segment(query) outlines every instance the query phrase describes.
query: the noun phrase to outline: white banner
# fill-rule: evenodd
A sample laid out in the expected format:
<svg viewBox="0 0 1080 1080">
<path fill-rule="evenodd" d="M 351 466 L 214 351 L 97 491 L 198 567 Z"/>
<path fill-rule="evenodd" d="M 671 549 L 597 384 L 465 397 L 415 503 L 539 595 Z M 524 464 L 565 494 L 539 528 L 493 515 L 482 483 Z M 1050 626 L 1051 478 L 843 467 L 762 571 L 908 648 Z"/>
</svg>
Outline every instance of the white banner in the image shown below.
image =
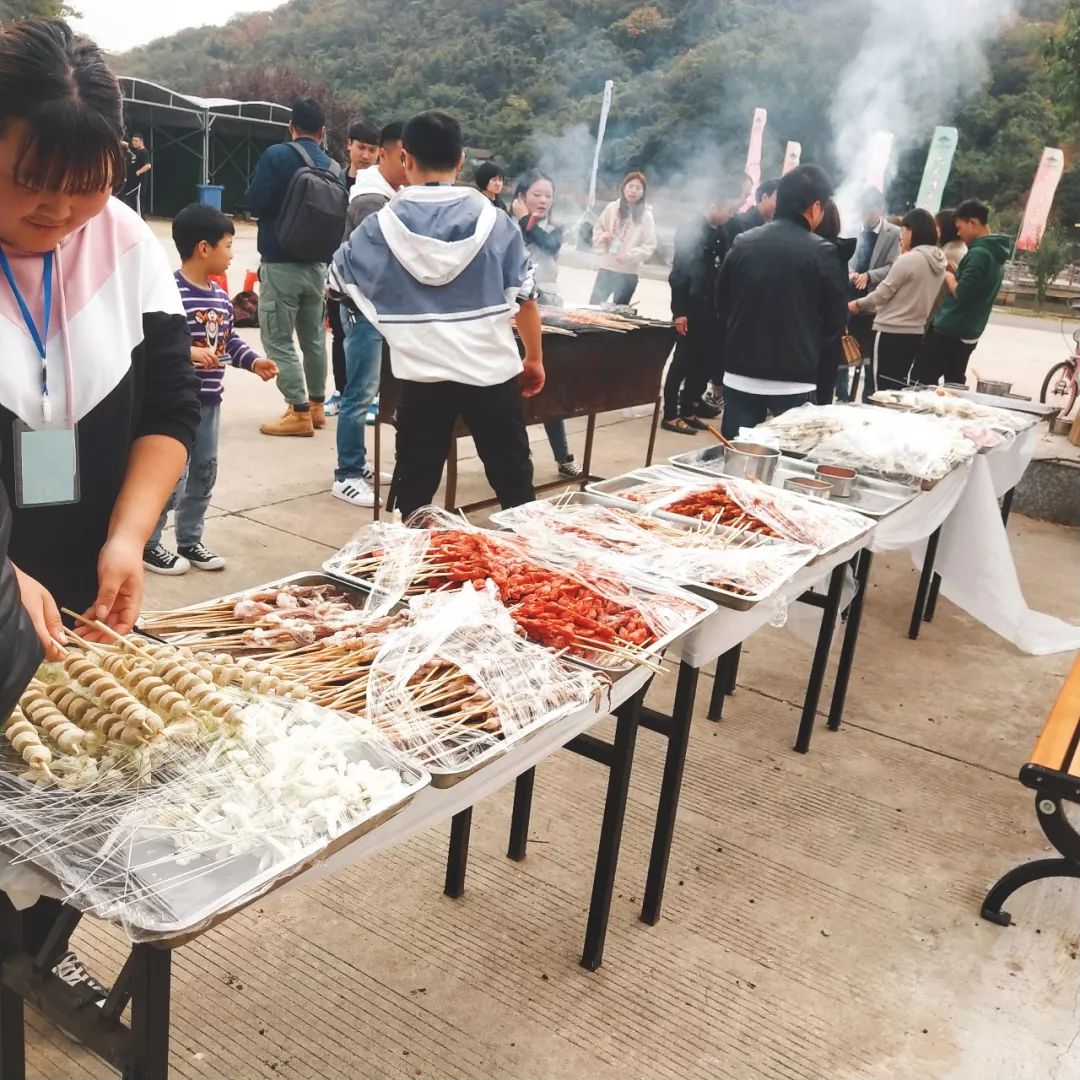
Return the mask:
<svg viewBox="0 0 1080 1080">
<path fill-rule="evenodd" d="M 886 175 L 890 161 L 895 136 L 892 132 L 878 131 L 874 133 L 867 157 L 867 168 L 865 178 L 865 186 L 884 192 L 886 184 Z"/>
<path fill-rule="evenodd" d="M 767 124 L 767 111 L 763 108 L 757 107 L 754 112 L 745 170 L 752 182 L 751 192 L 745 204 L 741 209 L 745 210 L 754 204 L 756 190 L 761 181 L 761 165 L 764 131 Z"/>
<path fill-rule="evenodd" d="M 782 171 L 782 175 L 785 175 L 800 165 L 801 161 L 802 146 L 800 142 L 788 141 L 787 143 Z"/>
<path fill-rule="evenodd" d="M 613 93 L 613 80 L 607 80 L 604 87 L 601 111 L 593 160 L 589 189 L 588 204 L 590 208 L 594 206 L 596 199 L 596 190 L 601 149 L 605 134 Z"/>
</svg>

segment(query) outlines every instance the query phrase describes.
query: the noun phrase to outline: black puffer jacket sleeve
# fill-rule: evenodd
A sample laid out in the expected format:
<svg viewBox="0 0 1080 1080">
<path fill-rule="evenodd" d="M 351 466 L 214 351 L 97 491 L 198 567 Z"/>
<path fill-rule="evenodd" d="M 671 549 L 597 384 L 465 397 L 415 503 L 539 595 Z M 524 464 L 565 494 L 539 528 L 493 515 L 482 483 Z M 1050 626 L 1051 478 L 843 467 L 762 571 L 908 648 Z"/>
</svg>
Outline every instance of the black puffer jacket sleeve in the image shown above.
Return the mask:
<svg viewBox="0 0 1080 1080">
<path fill-rule="evenodd" d="M 0 484 L 0 722 L 7 719 L 43 658 L 43 652 L 26 610 L 22 606 L 19 589 L 12 566 L 7 557 L 12 520 L 11 512 L 4 485 Z"/>
<path fill-rule="evenodd" d="M 178 440 L 189 452 L 193 443 L 201 412 L 198 396 L 198 378 L 191 362 L 191 339 L 185 318 L 180 315 L 146 311 L 143 316 L 145 351 L 145 380 L 141 411 L 135 426 L 134 438 L 150 435 L 163 435 Z"/>
</svg>

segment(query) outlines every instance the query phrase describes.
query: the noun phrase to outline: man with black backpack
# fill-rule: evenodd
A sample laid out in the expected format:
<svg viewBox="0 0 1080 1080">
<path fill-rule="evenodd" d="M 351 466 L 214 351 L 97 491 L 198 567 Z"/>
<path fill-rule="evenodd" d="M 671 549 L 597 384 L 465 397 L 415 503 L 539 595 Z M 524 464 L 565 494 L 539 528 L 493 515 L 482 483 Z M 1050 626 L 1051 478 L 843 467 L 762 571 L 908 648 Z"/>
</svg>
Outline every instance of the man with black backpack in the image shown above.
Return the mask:
<svg viewBox="0 0 1080 1080">
<path fill-rule="evenodd" d="M 258 217 L 258 248 L 260 255 L 259 323 L 265 355 L 277 363 L 279 370 L 277 384 L 288 406 L 282 418 L 262 424 L 259 430 L 265 435 L 309 437 L 325 425 L 324 405 L 327 365 L 324 298 L 326 265 L 339 245 L 346 220 L 348 194 L 343 169 L 321 149 L 325 133 L 325 114 L 320 104 L 310 99 L 300 99 L 293 103 L 289 141 L 268 148 L 261 157 L 246 197 L 247 209 Z M 294 332 L 300 343 L 302 365 L 294 343 Z"/>
</svg>

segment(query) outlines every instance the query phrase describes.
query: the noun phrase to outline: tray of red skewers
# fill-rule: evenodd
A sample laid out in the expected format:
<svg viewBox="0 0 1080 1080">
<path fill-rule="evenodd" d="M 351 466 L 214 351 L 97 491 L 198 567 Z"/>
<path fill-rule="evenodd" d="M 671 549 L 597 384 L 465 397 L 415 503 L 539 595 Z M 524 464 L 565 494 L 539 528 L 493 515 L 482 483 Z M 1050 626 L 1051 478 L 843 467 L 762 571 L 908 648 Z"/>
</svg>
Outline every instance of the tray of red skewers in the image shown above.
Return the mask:
<svg viewBox="0 0 1080 1080">
<path fill-rule="evenodd" d="M 425 508 L 409 522 L 412 527 L 380 522 L 367 527 L 322 567 L 327 574 L 365 586 L 379 603 L 390 605 L 407 596 L 460 588 L 467 583 L 485 589 L 489 581 L 520 632 L 530 641 L 552 648 L 575 661 L 612 673 L 623 673 L 636 664 L 658 669 L 658 659 L 667 645 L 716 610 L 714 604 L 679 587 L 634 574 L 623 574 L 610 565 L 586 562 L 521 537 L 475 529 L 440 510 Z"/>
</svg>

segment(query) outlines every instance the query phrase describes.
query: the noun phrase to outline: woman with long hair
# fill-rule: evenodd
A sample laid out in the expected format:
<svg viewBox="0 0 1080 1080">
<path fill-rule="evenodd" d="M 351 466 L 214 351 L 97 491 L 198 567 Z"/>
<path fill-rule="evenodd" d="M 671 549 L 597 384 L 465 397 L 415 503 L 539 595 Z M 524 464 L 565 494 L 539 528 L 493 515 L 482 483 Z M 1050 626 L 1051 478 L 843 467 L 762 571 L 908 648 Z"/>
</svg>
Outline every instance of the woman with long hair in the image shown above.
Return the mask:
<svg viewBox="0 0 1080 1080">
<path fill-rule="evenodd" d="M 939 235 L 939 245 L 945 254 L 948 264 L 948 268 L 955 273 L 968 250 L 967 246 L 957 233 L 955 221 L 955 208 L 949 208 L 940 211 L 934 216 Z"/>
<path fill-rule="evenodd" d="M 839 385 L 845 396 L 849 390 L 848 373 L 845 363 L 842 340 L 843 335 L 839 335 L 824 344 L 819 362 L 816 398 L 817 405 L 831 404 Z M 824 205 L 824 217 L 815 232 L 830 243 L 836 251 L 838 271 L 846 282 L 849 263 L 855 252 L 856 239 L 840 237 L 842 226 L 838 206 L 832 198 Z"/>
<path fill-rule="evenodd" d="M 640 267 L 656 251 L 657 239 L 652 210 L 646 205 L 647 183 L 645 175 L 635 171 L 627 174 L 620 187 L 620 197 L 606 206 L 596 223 L 593 232 L 593 248 L 601 254 L 600 266 L 590 300 L 591 304 L 600 304 L 612 299 L 616 305 L 629 304 L 637 287 Z"/>
<path fill-rule="evenodd" d="M 562 298 L 558 291 L 558 260 L 563 241 L 563 229 L 552 222 L 551 213 L 555 197 L 555 187 L 551 178 L 537 168 L 523 174 L 516 185 L 511 212 L 521 228 L 527 248 L 533 263 L 540 305 L 563 307 Z M 569 448 L 565 420 L 555 420 L 543 424 L 560 474 L 569 478 L 581 477 L 581 470 Z"/>
<path fill-rule="evenodd" d="M 125 177 L 121 90 L 100 49 L 59 21 L 32 20 L 0 28 L 0 378 L 0 480 L 12 505 L 10 555 L 23 602 L 48 658 L 60 656 L 64 634 L 58 607 L 68 607 L 125 634 L 139 615 L 143 591 L 143 548 L 185 465 L 201 412 L 184 308 L 163 247 L 140 217 L 113 195 Z M 42 900 L 23 915 L 28 946 L 39 947 L 61 908 L 57 901 Z M 70 953 L 56 968 L 60 977 L 97 995 L 102 991 Z"/>
<path fill-rule="evenodd" d="M 914 209 L 903 218 L 901 224 L 901 254 L 883 281 L 867 296 L 851 301 L 849 308 L 852 313 L 871 313 L 875 314 L 873 359 L 876 385 L 881 389 L 893 389 L 909 385 L 912 366 L 919 351 L 929 319 L 941 292 L 948 260 L 939 243 L 938 227 L 933 216 L 925 209 Z"/>
</svg>

